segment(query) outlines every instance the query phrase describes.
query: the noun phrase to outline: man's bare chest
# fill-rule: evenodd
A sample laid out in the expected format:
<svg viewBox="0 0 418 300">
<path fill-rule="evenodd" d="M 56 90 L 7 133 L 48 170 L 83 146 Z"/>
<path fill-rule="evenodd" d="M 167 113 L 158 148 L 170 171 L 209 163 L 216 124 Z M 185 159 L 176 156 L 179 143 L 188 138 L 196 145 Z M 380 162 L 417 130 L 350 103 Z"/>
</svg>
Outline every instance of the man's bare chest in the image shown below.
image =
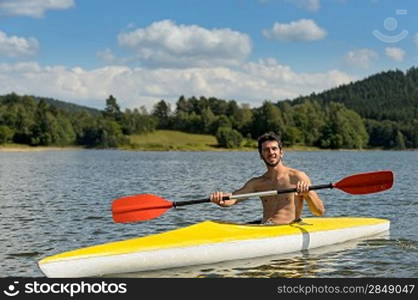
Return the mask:
<svg viewBox="0 0 418 300">
<path fill-rule="evenodd" d="M 291 187 L 293 187 L 291 182 L 289 178 L 287 177 L 277 177 L 277 178 L 270 179 L 272 178 L 264 179 L 264 178 L 257 182 L 256 189 L 257 191 L 261 191 L 274 190 L 283 189 Z"/>
</svg>

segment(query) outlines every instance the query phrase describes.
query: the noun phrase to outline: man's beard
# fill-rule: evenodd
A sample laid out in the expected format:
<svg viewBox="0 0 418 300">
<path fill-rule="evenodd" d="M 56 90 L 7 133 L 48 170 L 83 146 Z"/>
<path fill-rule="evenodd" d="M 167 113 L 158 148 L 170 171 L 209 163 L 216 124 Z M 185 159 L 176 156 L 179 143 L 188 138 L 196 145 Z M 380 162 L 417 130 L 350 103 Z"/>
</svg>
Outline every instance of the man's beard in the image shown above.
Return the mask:
<svg viewBox="0 0 418 300">
<path fill-rule="evenodd" d="M 263 160 L 267 166 L 275 168 L 273 167 L 275 167 L 281 162 L 281 158 L 280 156 L 276 163 L 269 163 L 263 156 L 262 158 Z"/>
</svg>

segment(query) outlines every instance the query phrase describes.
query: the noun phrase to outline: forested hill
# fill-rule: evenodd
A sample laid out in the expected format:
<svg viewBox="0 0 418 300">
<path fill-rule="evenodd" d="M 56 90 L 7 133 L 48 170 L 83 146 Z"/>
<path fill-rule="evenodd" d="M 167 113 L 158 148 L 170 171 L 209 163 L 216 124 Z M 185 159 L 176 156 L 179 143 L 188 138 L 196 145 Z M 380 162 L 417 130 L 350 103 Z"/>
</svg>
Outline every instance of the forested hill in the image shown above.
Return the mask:
<svg viewBox="0 0 418 300">
<path fill-rule="evenodd" d="M 101 114 L 101 110 L 85 106 L 67 102 L 50 98 L 32 96 L 32 99 L 36 101 L 37 102 L 44 101 L 48 104 L 57 108 L 60 109 L 75 113 L 78 112 L 86 112 L 93 115 L 97 116 Z"/>
<path fill-rule="evenodd" d="M 318 101 L 322 104 L 333 101 L 344 104 L 347 108 L 352 109 L 365 119 L 401 121 L 403 122 L 409 120 L 418 119 L 418 68 L 414 67 L 405 72 L 397 70 L 384 72 L 373 75 L 365 79 L 325 91 L 321 93 L 297 98 L 291 101 L 294 105 L 300 103 L 308 99 Z"/>
<path fill-rule="evenodd" d="M 347 108 L 353 110 L 361 116 L 366 126 L 369 136 L 369 140 L 368 145 L 373 147 L 396 148 L 418 148 L 418 67 L 413 67 L 404 72 L 398 70 L 382 72 L 371 76 L 365 79 L 325 91 L 321 93 L 297 98 L 286 102 L 292 105 L 297 105 L 309 101 L 314 101 L 323 106 L 333 102 L 342 104 Z"/>
</svg>

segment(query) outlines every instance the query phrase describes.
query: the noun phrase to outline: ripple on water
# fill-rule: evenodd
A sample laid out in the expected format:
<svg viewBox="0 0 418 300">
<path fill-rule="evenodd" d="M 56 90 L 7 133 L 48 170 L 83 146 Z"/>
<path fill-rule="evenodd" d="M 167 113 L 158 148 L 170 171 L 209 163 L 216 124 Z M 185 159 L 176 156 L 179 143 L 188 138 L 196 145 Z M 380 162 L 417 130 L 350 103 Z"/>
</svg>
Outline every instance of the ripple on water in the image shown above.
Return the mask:
<svg viewBox="0 0 418 300">
<path fill-rule="evenodd" d="M 7 254 L 8 256 L 13 258 L 16 257 L 30 257 L 37 256 L 42 253 L 35 251 L 31 252 L 27 252 L 15 253 L 11 253 Z"/>
<path fill-rule="evenodd" d="M 256 153 L 245 152 L 224 153 L 95 151 L 68 151 L 41 153 L 0 153 L 0 257 L 0 273 L 4 276 L 42 276 L 36 264 L 39 259 L 46 256 L 90 245 L 142 236 L 177 228 L 210 219 L 237 222 L 244 222 L 260 218 L 261 206 L 258 200 L 247 200 L 232 208 L 222 209 L 209 203 L 170 210 L 159 218 L 145 222 L 130 224 L 117 224 L 113 222 L 110 209 L 113 198 L 140 193 L 152 193 L 173 201 L 206 198 L 209 193 L 216 190 L 232 191 L 238 188 L 251 177 L 264 173 L 264 168 Z M 372 170 L 389 169 L 395 171 L 395 184 L 392 190 L 377 194 L 354 196 L 334 190 L 322 190 L 318 192 L 327 206 L 327 216 L 371 216 L 391 219 L 391 235 L 389 240 L 365 240 L 341 249 L 332 249 L 293 254 L 289 256 L 272 257 L 232 263 L 199 267 L 186 270 L 162 271 L 159 276 L 192 277 L 325 277 L 363 276 L 418 277 L 416 268 L 417 260 L 418 220 L 416 216 L 417 200 L 410 195 L 418 195 L 418 186 L 411 175 L 416 173 L 417 152 L 377 151 L 329 151 L 307 152 L 286 152 L 286 162 L 292 167 L 305 170 L 315 184 L 334 182 L 348 175 Z M 305 208 L 304 215 L 308 216 L 310 212 Z"/>
</svg>

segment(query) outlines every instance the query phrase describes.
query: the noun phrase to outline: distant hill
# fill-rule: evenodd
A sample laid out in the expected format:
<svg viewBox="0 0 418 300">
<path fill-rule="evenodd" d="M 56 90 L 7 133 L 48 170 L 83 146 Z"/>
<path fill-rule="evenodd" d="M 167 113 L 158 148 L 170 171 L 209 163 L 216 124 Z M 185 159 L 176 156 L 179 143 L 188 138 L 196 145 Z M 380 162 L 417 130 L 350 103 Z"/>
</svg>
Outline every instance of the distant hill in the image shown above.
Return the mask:
<svg viewBox="0 0 418 300">
<path fill-rule="evenodd" d="M 344 85 L 316 94 L 314 93 L 308 96 L 299 97 L 292 100 L 281 101 L 277 103 L 278 108 L 282 108 L 286 105 L 295 106 L 310 101 L 314 101 L 320 104 L 323 108 L 331 102 L 339 103 L 352 110 L 361 116 L 364 121 L 369 137 L 369 147 L 377 147 L 401 149 L 410 148 L 418 148 L 418 67 L 413 67 L 404 72 L 398 70 L 382 72 L 361 80 Z"/>
<path fill-rule="evenodd" d="M 51 98 L 32 96 L 35 101 L 38 102 L 42 100 L 43 100 L 50 105 L 51 105 L 57 108 L 65 110 L 71 112 L 80 112 L 85 111 L 93 115 L 93 116 L 97 116 L 101 114 L 101 110 L 85 106 L 79 105 L 72 103 L 62 101 Z"/>
<path fill-rule="evenodd" d="M 405 72 L 399 70 L 382 72 L 371 76 L 365 79 L 331 89 L 318 94 L 312 94 L 308 96 L 299 97 L 291 101 L 292 104 L 297 104 L 309 99 L 318 101 L 322 104 L 332 101 L 342 103 L 348 108 L 354 110 L 361 116 L 366 119 L 372 119 L 380 121 L 384 120 L 399 121 L 403 122 L 409 120 L 418 119 L 418 68 L 414 67 Z"/>
</svg>

